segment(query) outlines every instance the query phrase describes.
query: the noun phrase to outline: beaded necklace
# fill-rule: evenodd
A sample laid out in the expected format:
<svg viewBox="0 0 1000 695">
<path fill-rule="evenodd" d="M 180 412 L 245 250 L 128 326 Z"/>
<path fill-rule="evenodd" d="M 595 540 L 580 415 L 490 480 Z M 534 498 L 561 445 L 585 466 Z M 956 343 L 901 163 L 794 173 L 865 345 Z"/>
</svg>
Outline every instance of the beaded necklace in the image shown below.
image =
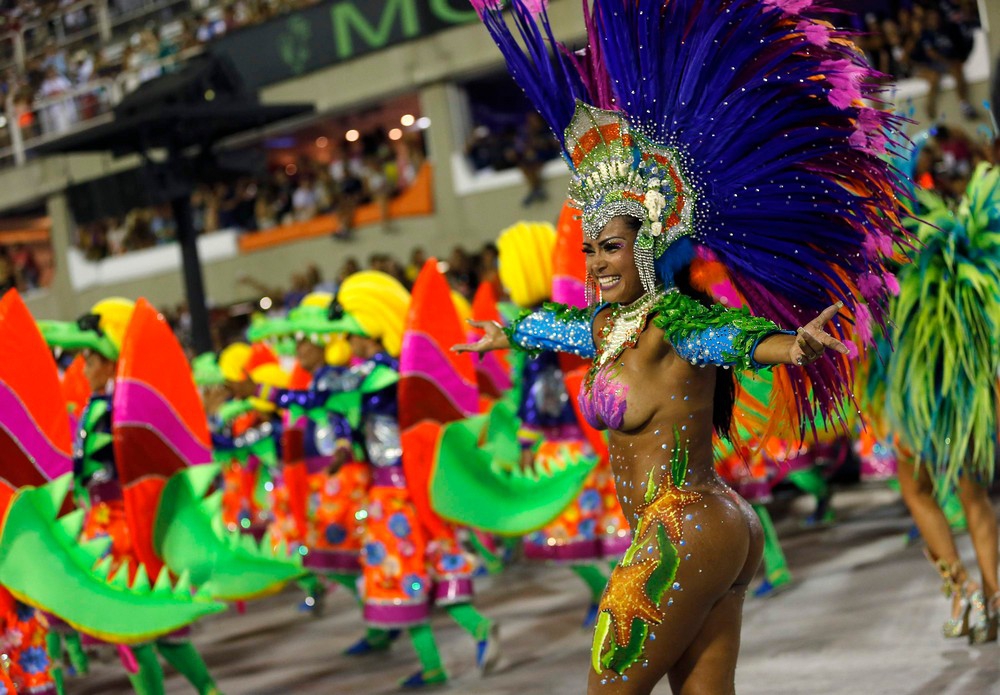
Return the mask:
<svg viewBox="0 0 1000 695">
<path fill-rule="evenodd" d="M 678 291 L 676 287 L 665 290 L 658 290 L 647 293 L 628 305 L 617 305 L 612 309 L 609 319 L 601 331 L 601 340 L 595 357 L 587 376 L 587 386 L 592 385 L 595 376 L 605 366 L 617 358 L 627 349 L 634 347 L 646 326 L 648 315 L 667 294 Z"/>
</svg>

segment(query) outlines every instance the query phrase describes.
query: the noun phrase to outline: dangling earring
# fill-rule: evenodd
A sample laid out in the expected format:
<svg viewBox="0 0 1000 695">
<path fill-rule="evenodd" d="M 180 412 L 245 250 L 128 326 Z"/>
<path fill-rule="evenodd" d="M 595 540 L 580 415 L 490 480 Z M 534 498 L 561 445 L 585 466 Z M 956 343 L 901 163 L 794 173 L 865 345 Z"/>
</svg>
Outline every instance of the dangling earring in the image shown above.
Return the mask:
<svg viewBox="0 0 1000 695">
<path fill-rule="evenodd" d="M 653 247 L 644 248 L 637 243 L 634 247 L 634 261 L 639 274 L 641 283 L 646 293 L 655 292 L 657 283 L 654 265 Z"/>
<path fill-rule="evenodd" d="M 594 277 L 587 271 L 585 279 L 585 297 L 588 307 L 593 308 L 603 303 L 602 293 L 599 285 Z"/>
</svg>

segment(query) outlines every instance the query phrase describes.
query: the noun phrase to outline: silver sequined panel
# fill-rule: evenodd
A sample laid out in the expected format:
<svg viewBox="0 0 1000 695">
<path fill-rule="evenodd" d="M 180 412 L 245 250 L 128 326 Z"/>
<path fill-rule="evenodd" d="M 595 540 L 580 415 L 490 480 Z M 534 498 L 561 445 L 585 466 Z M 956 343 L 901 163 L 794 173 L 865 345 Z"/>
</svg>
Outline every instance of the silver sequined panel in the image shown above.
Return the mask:
<svg viewBox="0 0 1000 695">
<path fill-rule="evenodd" d="M 402 453 L 400 429 L 396 417 L 384 415 L 372 415 L 367 418 L 364 424 L 365 444 L 370 463 L 375 466 L 384 467 L 400 463 Z"/>
<path fill-rule="evenodd" d="M 560 415 L 569 399 L 564 383 L 562 371 L 553 367 L 542 372 L 532 385 L 530 391 L 533 400 L 541 414 L 554 418 Z"/>
</svg>

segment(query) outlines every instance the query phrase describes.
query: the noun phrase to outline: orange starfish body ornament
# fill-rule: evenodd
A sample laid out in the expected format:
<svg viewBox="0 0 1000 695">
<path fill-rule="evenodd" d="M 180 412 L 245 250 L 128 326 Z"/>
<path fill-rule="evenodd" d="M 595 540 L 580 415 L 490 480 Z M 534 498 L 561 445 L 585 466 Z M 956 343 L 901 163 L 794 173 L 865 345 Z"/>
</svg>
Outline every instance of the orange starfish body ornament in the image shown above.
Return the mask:
<svg viewBox="0 0 1000 695">
<path fill-rule="evenodd" d="M 596 627 L 592 655 L 593 668 L 600 673 L 609 669 L 621 674 L 642 658 L 643 649 L 651 626 L 660 624 L 665 614 L 661 602 L 668 588 L 677 589 L 674 581 L 679 563 L 677 546 L 682 544 L 683 514 L 685 507 L 701 499 L 701 494 L 683 489 L 687 465 L 687 452 L 676 446 L 666 471 L 659 483 L 655 481 L 655 467 L 650 473 L 644 504 L 640 507 L 634 540 L 617 569 L 613 572 L 600 606 L 600 613 Z"/>
</svg>

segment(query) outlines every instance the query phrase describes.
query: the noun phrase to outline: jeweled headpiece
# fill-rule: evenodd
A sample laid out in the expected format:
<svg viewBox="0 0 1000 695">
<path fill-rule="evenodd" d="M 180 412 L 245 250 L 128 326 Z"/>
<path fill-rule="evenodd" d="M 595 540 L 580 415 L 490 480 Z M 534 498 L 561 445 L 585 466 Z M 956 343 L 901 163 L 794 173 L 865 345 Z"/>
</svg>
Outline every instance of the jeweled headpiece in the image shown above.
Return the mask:
<svg viewBox="0 0 1000 695">
<path fill-rule="evenodd" d="M 601 110 L 578 101 L 575 113 L 564 135 L 566 147 L 576 172 L 569 189 L 569 197 L 581 211 L 584 234 L 594 240 L 614 216 L 628 215 L 641 220 L 635 247 L 636 262 L 645 289 L 650 292 L 656 284 L 653 264 L 676 239 L 693 234 L 692 217 L 696 195 L 689 178 L 681 169 L 679 152 L 666 147 L 658 146 L 633 130 L 621 112 Z"/>
</svg>

